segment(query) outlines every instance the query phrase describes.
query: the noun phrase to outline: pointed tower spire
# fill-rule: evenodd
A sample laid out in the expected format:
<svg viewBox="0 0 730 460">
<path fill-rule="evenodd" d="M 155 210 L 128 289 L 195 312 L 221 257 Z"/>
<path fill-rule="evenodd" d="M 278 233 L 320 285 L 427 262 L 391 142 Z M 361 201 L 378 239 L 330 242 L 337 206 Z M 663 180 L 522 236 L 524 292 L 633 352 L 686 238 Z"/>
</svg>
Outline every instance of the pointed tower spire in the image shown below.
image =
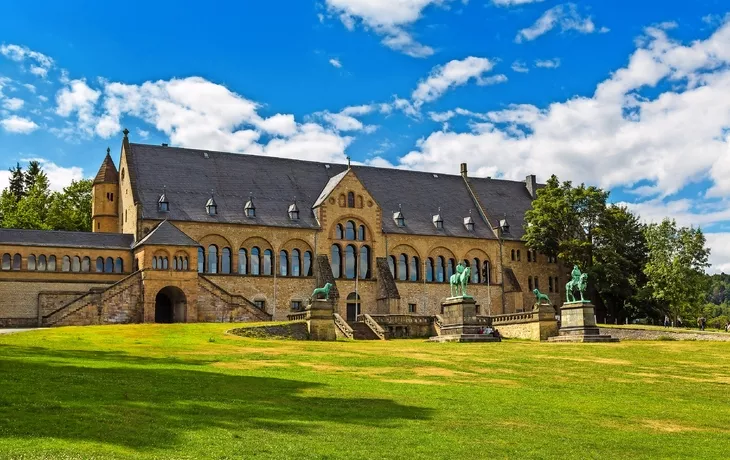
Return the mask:
<svg viewBox="0 0 730 460">
<path fill-rule="evenodd" d="M 107 148 L 107 152 L 102 164 L 95 178 L 93 183 L 96 184 L 106 183 L 107 184 L 118 184 L 119 180 L 119 177 L 117 169 L 111 157 L 110 152 L 110 148 Z"/>
</svg>

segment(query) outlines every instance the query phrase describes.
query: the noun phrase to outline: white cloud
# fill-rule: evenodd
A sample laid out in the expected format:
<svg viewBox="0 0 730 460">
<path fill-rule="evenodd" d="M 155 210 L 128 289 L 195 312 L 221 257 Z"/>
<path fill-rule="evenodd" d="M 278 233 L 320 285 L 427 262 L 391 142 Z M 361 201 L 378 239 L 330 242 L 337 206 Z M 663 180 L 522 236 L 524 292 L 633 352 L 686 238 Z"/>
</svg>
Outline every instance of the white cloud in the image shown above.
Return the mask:
<svg viewBox="0 0 730 460">
<path fill-rule="evenodd" d="M 588 34 L 596 32 L 596 28 L 590 16 L 586 17 L 581 17 L 575 4 L 569 3 L 556 6 L 548 10 L 530 27 L 520 30 L 515 39 L 515 42 L 520 43 L 524 41 L 531 41 L 548 32 L 556 27 L 560 27 L 562 32 L 573 30 L 583 34 Z M 599 31 L 603 33 L 607 32 L 608 28 L 602 27 Z"/>
<path fill-rule="evenodd" d="M 661 198 L 672 195 L 691 182 L 709 178 L 713 183 L 711 196 L 727 196 L 730 191 L 730 151 L 725 133 L 730 129 L 730 22 L 726 22 L 708 38 L 685 45 L 669 38 L 663 28 L 649 28 L 625 66 L 598 85 L 592 97 L 576 97 L 541 108 L 533 105 L 514 105 L 486 114 L 488 124 L 471 124 L 472 130 L 464 132 L 440 130 L 420 140 L 414 150 L 400 159 L 400 164 L 415 169 L 453 172 L 453 165 L 466 160 L 475 173 L 497 170 L 506 178 L 521 179 L 532 173 L 545 174 L 554 173 L 563 179 L 585 181 L 609 189 L 617 186 L 632 187 L 639 181 L 646 181 Z M 644 94 L 648 88 L 653 90 L 650 97 Z"/>
<path fill-rule="evenodd" d="M 21 85 L 24 87 L 29 91 L 33 93 L 37 92 L 36 91 L 36 87 L 33 85 L 28 83 Z"/>
<path fill-rule="evenodd" d="M 406 29 L 420 19 L 424 10 L 431 5 L 438 6 L 443 6 L 454 0 L 325 0 L 329 13 L 338 17 L 345 27 L 349 30 L 354 30 L 358 21 L 367 29 L 373 30 L 377 34 L 383 37 L 382 43 L 392 49 L 413 57 L 426 57 L 431 55 L 435 52 L 431 47 L 418 43 Z"/>
<path fill-rule="evenodd" d="M 730 233 L 724 232 L 722 233 L 707 233 L 705 234 L 707 246 L 711 249 L 709 260 L 711 266 L 709 270 L 712 273 L 730 273 Z"/>
<path fill-rule="evenodd" d="M 558 57 L 553 59 L 549 59 L 541 60 L 539 59 L 535 61 L 535 66 L 539 68 L 549 68 L 551 69 L 560 67 L 561 61 Z"/>
<path fill-rule="evenodd" d="M 2 103 L 3 107 L 8 110 L 13 111 L 19 110 L 19 109 L 23 107 L 24 103 L 25 103 L 24 100 L 17 98 L 7 98 L 2 101 Z"/>
<path fill-rule="evenodd" d="M 453 60 L 444 65 L 434 67 L 427 78 L 420 82 L 412 94 L 413 103 L 416 109 L 425 103 L 434 101 L 449 89 L 466 84 L 469 80 L 474 79 L 478 85 L 484 85 L 498 83 L 507 80 L 503 74 L 491 77 L 484 77 L 484 74 L 490 71 L 495 66 L 489 59 L 470 56 L 462 60 Z"/>
<path fill-rule="evenodd" d="M 48 98 L 47 97 L 43 95 L 39 95 L 38 98 L 40 100 L 43 102 L 47 102 L 48 100 Z"/>
<path fill-rule="evenodd" d="M 65 87 L 58 91 L 56 98 L 56 114 L 64 117 L 68 117 L 75 113 L 78 122 L 77 127 L 82 134 L 89 135 L 93 134 L 96 125 L 99 127 L 98 133 L 103 137 L 107 137 L 114 132 L 114 121 L 108 118 L 97 120 L 94 114 L 96 104 L 101 95 L 101 92 L 93 89 L 86 84 L 85 80 L 70 80 Z"/>
<path fill-rule="evenodd" d="M 46 174 L 49 181 L 49 188 L 53 191 L 61 191 L 70 184 L 74 180 L 78 181 L 84 178 L 83 169 L 77 166 L 65 167 L 60 166 L 49 160 L 41 158 L 23 158 L 19 161 L 24 169 L 30 161 L 38 161 L 41 165 L 43 170 Z M 0 171 L 0 191 L 9 185 L 10 172 L 6 171 Z"/>
<path fill-rule="evenodd" d="M 29 61 L 29 71 L 35 75 L 44 78 L 46 77 L 49 70 L 53 65 L 53 59 L 39 52 L 31 50 L 27 47 L 13 44 L 8 45 L 0 45 L 0 54 L 16 62 L 21 62 Z"/>
<path fill-rule="evenodd" d="M 369 104 L 365 105 L 353 106 L 346 107 L 338 113 L 332 113 L 328 111 L 317 112 L 313 115 L 322 119 L 336 131 L 363 131 L 366 133 L 373 133 L 377 128 L 377 126 L 371 125 L 366 125 L 355 117 L 369 114 L 378 111 L 382 113 L 387 113 L 388 109 L 382 104 Z"/>
<path fill-rule="evenodd" d="M 26 118 L 13 115 L 0 120 L 0 126 L 2 126 L 5 131 L 12 133 L 22 134 L 26 134 L 30 133 L 34 131 L 39 127 L 36 123 L 31 120 Z"/>
<path fill-rule="evenodd" d="M 497 6 L 505 7 L 516 6 L 533 3 L 539 3 L 545 0 L 492 0 L 492 3 Z"/>
<path fill-rule="evenodd" d="M 529 72 L 529 69 L 525 63 L 521 61 L 514 61 L 511 67 L 513 71 L 521 73 L 525 73 Z"/>
<path fill-rule="evenodd" d="M 338 59 L 332 58 L 328 60 L 330 61 L 329 62 L 333 67 L 338 68 L 342 68 L 342 64 L 341 63 Z"/>
<path fill-rule="evenodd" d="M 136 133 L 139 137 L 143 139 L 147 139 L 148 138 L 150 133 L 149 131 L 140 129 L 141 130 L 137 130 Z"/>
</svg>

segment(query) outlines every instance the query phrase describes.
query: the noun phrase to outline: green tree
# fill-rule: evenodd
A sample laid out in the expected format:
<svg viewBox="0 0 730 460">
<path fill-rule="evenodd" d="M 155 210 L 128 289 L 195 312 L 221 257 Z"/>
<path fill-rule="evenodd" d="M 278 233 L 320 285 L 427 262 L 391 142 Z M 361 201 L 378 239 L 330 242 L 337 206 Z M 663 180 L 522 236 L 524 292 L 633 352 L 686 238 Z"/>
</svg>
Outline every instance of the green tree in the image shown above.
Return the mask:
<svg viewBox="0 0 730 460">
<path fill-rule="evenodd" d="M 31 160 L 28 165 L 26 172 L 24 174 L 24 189 L 26 192 L 30 191 L 39 179 L 41 178 L 45 179 L 47 184 L 47 177 L 45 173 L 42 169 L 40 162 L 36 160 Z"/>
<path fill-rule="evenodd" d="M 9 185 L 8 189 L 14 197 L 17 203 L 24 195 L 26 190 L 25 187 L 25 176 L 23 171 L 19 163 L 17 163 L 15 168 L 11 168 L 9 169 L 11 176 L 9 181 Z"/>
<path fill-rule="evenodd" d="M 52 228 L 56 230 L 81 231 L 91 231 L 91 193 L 93 182 L 89 179 L 85 179 L 78 181 L 74 181 L 60 193 L 54 194 L 50 204 L 47 216 L 47 224 Z"/>
<path fill-rule="evenodd" d="M 16 208 L 6 223 L 8 227 L 23 229 L 52 229 L 46 223 L 46 217 L 49 203 L 51 196 L 47 179 L 44 174 L 36 177 L 34 184 L 31 189 L 27 190 L 24 197 L 17 204 Z"/>
<path fill-rule="evenodd" d="M 705 301 L 708 287 L 708 279 L 704 271 L 709 266 L 708 259 L 710 251 L 705 245 L 705 238 L 701 230 L 687 227 L 678 228 L 674 220 L 666 219 L 660 224 L 651 224 L 645 230 L 648 252 L 648 260 L 644 270 L 647 277 L 647 285 L 651 290 L 652 296 L 672 318 L 685 317 L 685 324 L 688 318 L 693 318 L 700 313 Z"/>
</svg>

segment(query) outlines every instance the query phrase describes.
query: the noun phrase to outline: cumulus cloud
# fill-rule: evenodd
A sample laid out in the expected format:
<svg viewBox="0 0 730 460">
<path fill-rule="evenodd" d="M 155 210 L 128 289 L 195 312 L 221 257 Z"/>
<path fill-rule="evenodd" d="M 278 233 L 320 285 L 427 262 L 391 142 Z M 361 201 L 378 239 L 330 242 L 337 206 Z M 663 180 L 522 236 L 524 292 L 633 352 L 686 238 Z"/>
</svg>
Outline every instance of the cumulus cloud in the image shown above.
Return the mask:
<svg viewBox="0 0 730 460">
<path fill-rule="evenodd" d="M 18 110 L 23 107 L 24 104 L 24 100 L 17 98 L 7 98 L 2 101 L 2 106 L 6 109 L 11 111 L 15 111 Z"/>
<path fill-rule="evenodd" d="M 16 62 L 22 63 L 27 62 L 28 66 L 27 70 L 33 74 L 43 78 L 46 78 L 48 72 L 53 65 L 53 59 L 39 52 L 31 50 L 27 47 L 13 44 L 6 45 L 0 45 L 0 54 Z"/>
<path fill-rule="evenodd" d="M 581 16 L 575 4 L 569 3 L 556 6 L 548 10 L 531 26 L 520 30 L 515 39 L 515 42 L 520 43 L 534 40 L 555 28 L 558 27 L 564 32 L 572 30 L 582 34 L 588 34 L 596 32 L 596 27 L 590 16 L 586 17 Z M 597 32 L 608 32 L 607 28 L 603 27 Z"/>
<path fill-rule="evenodd" d="M 487 123 L 471 124 L 472 129 L 464 132 L 441 130 L 421 139 L 414 150 L 401 158 L 399 164 L 416 169 L 453 172 L 453 165 L 467 160 L 475 174 L 497 170 L 502 176 L 512 179 L 522 179 L 528 174 L 550 171 L 565 179 L 585 181 L 610 189 L 619 186 L 631 188 L 640 181 L 649 183 L 649 194 L 661 197 L 671 196 L 691 182 L 706 178 L 714 183 L 709 195 L 725 197 L 730 190 L 730 153 L 726 134 L 730 128 L 730 22 L 726 22 L 708 38 L 685 45 L 669 37 L 665 28 L 649 27 L 626 64 L 598 85 L 592 97 L 577 97 L 542 108 L 527 104 L 511 106 L 484 114 Z"/>
<path fill-rule="evenodd" d="M 76 79 L 68 82 L 66 86 L 59 90 L 56 96 L 56 114 L 64 117 L 68 117 L 75 113 L 78 121 L 78 127 L 80 131 L 86 134 L 92 134 L 98 121 L 94 115 L 95 106 L 101 95 L 101 92 L 88 86 L 85 80 Z M 109 121 L 103 120 L 100 124 L 100 131 L 106 134 L 109 128 Z"/>
<path fill-rule="evenodd" d="M 715 273 L 730 273 L 730 233 L 726 232 L 719 233 L 709 233 L 705 234 L 707 244 L 711 251 L 709 259 L 710 267 L 708 272 Z"/>
<path fill-rule="evenodd" d="M 342 68 L 342 64 L 340 60 L 334 58 L 330 58 L 332 59 L 329 59 L 329 62 L 333 67 L 338 68 Z"/>
<path fill-rule="evenodd" d="M 76 166 L 66 167 L 62 167 L 51 161 L 43 158 L 24 158 L 20 160 L 21 166 L 25 168 L 30 161 L 38 161 L 41 165 L 43 170 L 46 174 L 49 181 L 49 188 L 53 191 L 61 191 L 75 180 L 77 181 L 83 179 L 84 175 L 82 168 Z M 0 171 L 0 191 L 9 185 L 10 172 L 6 171 Z"/>
<path fill-rule="evenodd" d="M 325 0 L 328 12 L 339 19 L 348 30 L 354 30 L 358 23 L 382 37 L 382 43 L 392 49 L 413 57 L 427 57 L 434 53 L 433 49 L 416 41 L 407 29 L 421 18 L 423 11 L 430 6 L 443 6 L 455 0 Z"/>
<path fill-rule="evenodd" d="M 312 116 L 320 118 L 327 124 L 337 131 L 362 131 L 366 133 L 373 133 L 378 127 L 374 125 L 367 125 L 355 117 L 371 114 L 375 112 L 387 113 L 392 109 L 386 104 L 365 104 L 367 105 L 351 106 L 346 107 L 336 114 L 328 111 L 317 112 Z"/>
<path fill-rule="evenodd" d="M 7 132 L 11 133 L 24 134 L 28 134 L 36 130 L 39 126 L 33 121 L 27 118 L 26 118 L 13 115 L 0 120 L 0 126 Z"/>
<path fill-rule="evenodd" d="M 511 67 L 513 71 L 520 73 L 525 73 L 529 72 L 529 69 L 525 63 L 521 61 L 514 61 Z"/>
<path fill-rule="evenodd" d="M 547 68 L 551 69 L 560 67 L 561 61 L 558 57 L 553 59 L 549 59 L 541 60 L 539 59 L 535 61 L 535 67 L 542 68 Z"/>
<path fill-rule="evenodd" d="M 413 103 L 417 109 L 425 103 L 434 101 L 450 89 L 465 84 L 472 79 L 479 85 L 486 85 L 500 83 L 507 80 L 506 76 L 500 75 L 485 77 L 486 73 L 492 70 L 494 63 L 488 59 L 470 56 L 462 60 L 453 60 L 444 65 L 434 67 L 427 78 L 420 82 L 412 94 Z"/>
</svg>

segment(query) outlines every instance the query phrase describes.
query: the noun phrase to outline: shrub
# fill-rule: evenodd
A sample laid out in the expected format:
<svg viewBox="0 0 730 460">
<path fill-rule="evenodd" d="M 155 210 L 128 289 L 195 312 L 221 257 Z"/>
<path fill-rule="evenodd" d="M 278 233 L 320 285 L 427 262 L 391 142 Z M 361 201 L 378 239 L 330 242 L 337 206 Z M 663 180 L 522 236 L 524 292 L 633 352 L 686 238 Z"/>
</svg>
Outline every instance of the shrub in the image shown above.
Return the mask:
<svg viewBox="0 0 730 460">
<path fill-rule="evenodd" d="M 707 321 L 707 327 L 709 328 L 720 329 L 724 329 L 726 324 L 730 319 L 730 317 L 724 315 L 713 318 L 712 318 Z"/>
</svg>

